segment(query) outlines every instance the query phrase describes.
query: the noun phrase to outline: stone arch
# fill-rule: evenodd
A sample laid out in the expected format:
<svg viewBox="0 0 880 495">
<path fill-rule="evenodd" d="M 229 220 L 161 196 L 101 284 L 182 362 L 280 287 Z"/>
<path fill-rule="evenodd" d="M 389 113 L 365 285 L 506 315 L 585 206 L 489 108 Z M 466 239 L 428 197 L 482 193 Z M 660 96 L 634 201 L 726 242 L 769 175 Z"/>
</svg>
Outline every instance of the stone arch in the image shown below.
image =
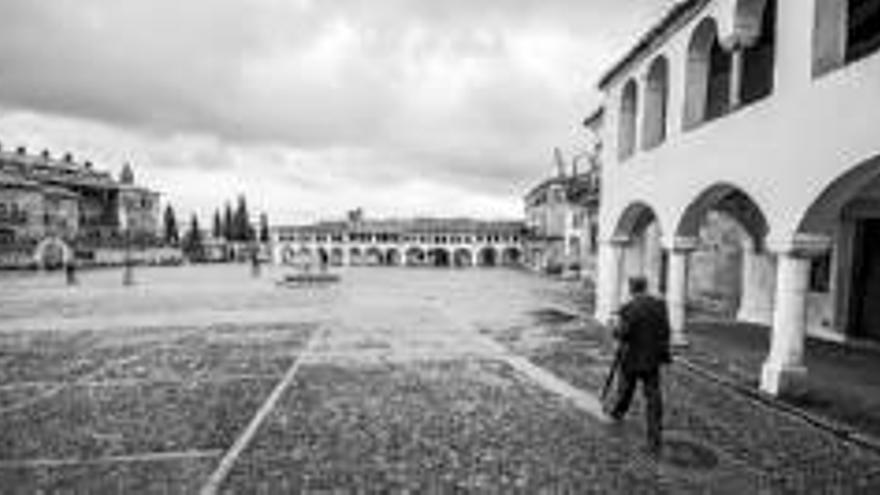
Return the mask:
<svg viewBox="0 0 880 495">
<path fill-rule="evenodd" d="M 646 150 L 659 146 L 666 139 L 669 72 L 669 63 L 665 56 L 661 55 L 654 59 L 648 70 L 645 89 L 642 131 L 642 148 Z"/>
<path fill-rule="evenodd" d="M 839 331 L 858 337 L 880 340 L 880 308 L 876 303 L 880 295 L 880 154 L 849 169 L 832 180 L 805 210 L 798 222 L 792 241 L 794 245 L 812 247 L 810 288 L 827 292 L 827 310 Z"/>
<path fill-rule="evenodd" d="M 344 253 L 344 249 L 340 247 L 336 247 L 331 250 L 330 257 L 330 262 L 331 266 L 338 267 L 344 265 L 344 260 L 345 256 Z"/>
<path fill-rule="evenodd" d="M 769 225 L 762 208 L 750 195 L 736 185 L 728 183 L 716 183 L 707 188 L 688 205 L 679 219 L 675 232 L 678 243 L 685 242 L 692 250 L 689 255 L 689 278 L 685 282 L 688 288 L 686 296 L 693 305 L 716 317 L 740 319 L 756 323 L 769 323 L 772 317 L 772 303 L 775 286 L 775 262 L 773 256 L 765 252 L 764 247 L 769 231 Z"/>
<path fill-rule="evenodd" d="M 431 266 L 440 267 L 446 267 L 451 265 L 451 257 L 450 253 L 447 249 L 439 247 L 430 248 L 427 253 L 428 262 Z"/>
<path fill-rule="evenodd" d="M 14 244 L 16 237 L 15 229 L 0 227 L 0 245 L 9 244 Z"/>
<path fill-rule="evenodd" d="M 73 251 L 69 245 L 60 238 L 55 236 L 42 239 L 35 248 L 33 258 L 37 265 L 44 269 L 57 269 L 73 261 L 74 255 Z"/>
<path fill-rule="evenodd" d="M 371 266 L 381 266 L 384 262 L 384 253 L 377 247 L 368 247 L 364 254 L 364 264 Z"/>
<path fill-rule="evenodd" d="M 685 107 L 683 127 L 686 131 L 692 129 L 707 121 L 719 117 L 728 111 L 730 94 L 731 57 L 721 46 L 718 34 L 718 25 L 713 17 L 705 17 L 697 26 L 692 33 L 687 52 L 687 65 L 685 95 Z"/>
<path fill-rule="evenodd" d="M 764 241 L 769 232 L 769 224 L 762 209 L 754 199 L 741 188 L 731 183 L 716 183 L 703 190 L 685 209 L 678 222 L 675 232 L 675 237 L 686 238 L 697 238 L 706 214 L 711 210 L 720 211 L 737 220 L 751 239 L 754 249 L 759 250 L 763 249 Z"/>
<path fill-rule="evenodd" d="M 283 263 L 288 265 L 296 263 L 296 251 L 291 245 L 287 245 L 282 248 L 282 255 L 281 255 Z"/>
<path fill-rule="evenodd" d="M 801 213 L 796 230 L 796 234 L 807 234 L 830 235 L 841 215 L 847 214 L 844 210 L 848 207 L 852 208 L 858 206 L 850 204 L 858 195 L 880 178 L 880 154 L 858 164 L 832 180 L 812 203 Z"/>
<path fill-rule="evenodd" d="M 426 256 L 425 251 L 421 248 L 417 246 L 412 246 L 407 248 L 405 252 L 405 261 L 407 266 L 420 266 L 425 264 Z"/>
<path fill-rule="evenodd" d="M 296 262 L 299 264 L 309 264 L 313 263 L 313 255 L 312 250 L 307 247 L 301 247 L 296 254 Z"/>
<path fill-rule="evenodd" d="M 635 201 L 627 206 L 620 215 L 615 226 L 613 237 L 619 240 L 627 240 L 634 234 L 639 232 L 652 222 L 657 220 L 657 216 L 654 209 L 646 203 L 641 201 Z"/>
<path fill-rule="evenodd" d="M 459 267 L 469 267 L 473 265 L 473 255 L 471 250 L 467 248 L 457 248 L 453 254 L 453 260 L 454 266 Z"/>
<path fill-rule="evenodd" d="M 363 264 L 363 255 L 362 250 L 358 247 L 351 247 L 349 250 L 349 264 L 352 266 L 359 266 Z"/>
<path fill-rule="evenodd" d="M 317 258 L 317 262 L 321 265 L 327 266 L 330 262 L 330 254 L 327 249 L 323 247 L 319 247 L 316 251 Z"/>
<path fill-rule="evenodd" d="M 638 104 L 638 87 L 635 79 L 630 79 L 625 84 L 621 93 L 618 136 L 618 157 L 620 161 L 624 161 L 634 154 L 636 147 Z"/>
<path fill-rule="evenodd" d="M 479 266 L 484 267 L 494 267 L 498 265 L 498 256 L 497 251 L 494 247 L 490 246 L 484 246 L 479 250 L 478 255 L 478 262 Z"/>
<path fill-rule="evenodd" d="M 385 258 L 385 264 L 388 266 L 400 266 L 403 262 L 401 254 L 399 250 L 395 248 L 391 248 L 386 251 Z"/>
<path fill-rule="evenodd" d="M 619 217 L 615 230 L 614 240 L 623 245 L 623 255 L 620 278 L 617 283 L 624 283 L 629 277 L 642 276 L 648 279 L 650 291 L 661 292 L 665 290 L 666 273 L 664 252 L 661 245 L 662 231 L 659 219 L 654 209 L 644 202 L 636 201 L 627 206 Z"/>
<path fill-rule="evenodd" d="M 521 249 L 517 247 L 509 246 L 502 251 L 501 260 L 502 265 L 507 266 L 517 266 L 521 264 L 523 255 Z"/>
</svg>

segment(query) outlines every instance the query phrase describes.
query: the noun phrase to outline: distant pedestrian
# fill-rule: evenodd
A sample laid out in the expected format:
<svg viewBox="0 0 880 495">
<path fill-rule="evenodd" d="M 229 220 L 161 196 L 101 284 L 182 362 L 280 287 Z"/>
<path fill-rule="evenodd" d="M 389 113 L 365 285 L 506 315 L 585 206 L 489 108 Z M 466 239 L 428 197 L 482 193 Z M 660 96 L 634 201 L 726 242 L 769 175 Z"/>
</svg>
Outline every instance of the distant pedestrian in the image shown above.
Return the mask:
<svg viewBox="0 0 880 495">
<path fill-rule="evenodd" d="M 65 265 L 66 282 L 68 286 L 77 285 L 76 270 L 76 265 L 74 260 L 68 260 Z"/>
<path fill-rule="evenodd" d="M 613 419 L 619 421 L 624 417 L 628 410 L 637 385 L 640 381 L 645 402 L 648 452 L 655 457 L 660 456 L 662 445 L 662 397 L 660 379 L 660 366 L 671 362 L 670 343 L 670 328 L 666 305 L 662 299 L 647 294 L 647 280 L 643 277 L 634 277 L 629 280 L 631 300 L 620 308 L 618 322 L 614 330 L 614 336 L 619 342 L 618 354 L 615 364 L 620 367 L 617 371 L 616 389 L 605 405 L 606 413 Z"/>
<path fill-rule="evenodd" d="M 258 251 L 256 248 L 251 251 L 251 271 L 253 277 L 260 277 L 261 260 L 260 260 Z"/>
</svg>

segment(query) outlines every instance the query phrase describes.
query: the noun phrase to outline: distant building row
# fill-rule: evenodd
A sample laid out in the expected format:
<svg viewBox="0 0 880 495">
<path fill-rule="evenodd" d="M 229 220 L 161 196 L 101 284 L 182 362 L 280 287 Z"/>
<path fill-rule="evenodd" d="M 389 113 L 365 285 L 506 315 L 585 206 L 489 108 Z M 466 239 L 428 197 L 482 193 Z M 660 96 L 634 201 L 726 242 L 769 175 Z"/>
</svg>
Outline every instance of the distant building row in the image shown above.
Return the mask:
<svg viewBox="0 0 880 495">
<path fill-rule="evenodd" d="M 348 220 L 323 222 L 308 225 L 275 227 L 272 232 L 273 257 L 276 263 L 291 264 L 322 264 L 334 266 L 361 265 L 384 266 L 447 266 L 451 267 L 517 265 L 522 262 L 525 227 L 522 222 L 508 221 L 481 221 L 469 219 L 446 219 L 430 218 L 367 220 L 357 211 L 349 215 Z"/>
</svg>

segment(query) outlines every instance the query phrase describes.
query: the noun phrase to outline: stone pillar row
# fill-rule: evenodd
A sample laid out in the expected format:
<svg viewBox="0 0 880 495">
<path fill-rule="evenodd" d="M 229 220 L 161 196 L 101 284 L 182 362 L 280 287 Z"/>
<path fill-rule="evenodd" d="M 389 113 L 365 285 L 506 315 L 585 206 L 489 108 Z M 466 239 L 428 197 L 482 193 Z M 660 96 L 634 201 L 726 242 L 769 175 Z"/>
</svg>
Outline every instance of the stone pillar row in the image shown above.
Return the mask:
<svg viewBox="0 0 880 495">
<path fill-rule="evenodd" d="M 790 244 L 773 249 L 776 254 L 776 277 L 774 303 L 772 307 L 772 328 L 770 349 L 762 367 L 760 386 L 761 390 L 773 395 L 796 394 L 802 390 L 806 373 L 804 362 L 804 347 L 806 335 L 807 299 L 811 257 L 830 250 L 830 240 L 825 237 L 811 237 L 798 235 Z M 689 238 L 676 238 L 670 253 L 667 285 L 668 289 L 667 300 L 673 345 L 687 345 L 686 318 L 690 256 L 697 246 L 697 240 Z M 604 242 L 600 245 L 596 317 L 606 323 L 611 321 L 622 302 L 623 268 L 625 248 L 629 238 L 615 238 Z M 744 270 L 755 271 L 749 258 Z"/>
</svg>

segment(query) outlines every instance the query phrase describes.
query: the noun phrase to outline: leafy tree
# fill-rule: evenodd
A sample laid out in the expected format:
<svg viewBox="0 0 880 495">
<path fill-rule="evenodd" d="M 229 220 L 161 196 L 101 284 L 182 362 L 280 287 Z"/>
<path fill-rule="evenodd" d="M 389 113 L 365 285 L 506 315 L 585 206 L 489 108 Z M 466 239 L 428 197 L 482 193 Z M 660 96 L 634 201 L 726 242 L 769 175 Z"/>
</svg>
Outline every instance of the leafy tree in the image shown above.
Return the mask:
<svg viewBox="0 0 880 495">
<path fill-rule="evenodd" d="M 269 242 L 270 233 L 269 232 L 269 225 L 268 218 L 266 213 L 261 213 L 260 218 L 260 224 L 259 241 L 264 243 Z"/>
<path fill-rule="evenodd" d="M 164 231 L 163 240 L 166 245 L 177 245 L 180 240 L 175 213 L 170 203 L 166 207 L 164 214 Z"/>
</svg>

